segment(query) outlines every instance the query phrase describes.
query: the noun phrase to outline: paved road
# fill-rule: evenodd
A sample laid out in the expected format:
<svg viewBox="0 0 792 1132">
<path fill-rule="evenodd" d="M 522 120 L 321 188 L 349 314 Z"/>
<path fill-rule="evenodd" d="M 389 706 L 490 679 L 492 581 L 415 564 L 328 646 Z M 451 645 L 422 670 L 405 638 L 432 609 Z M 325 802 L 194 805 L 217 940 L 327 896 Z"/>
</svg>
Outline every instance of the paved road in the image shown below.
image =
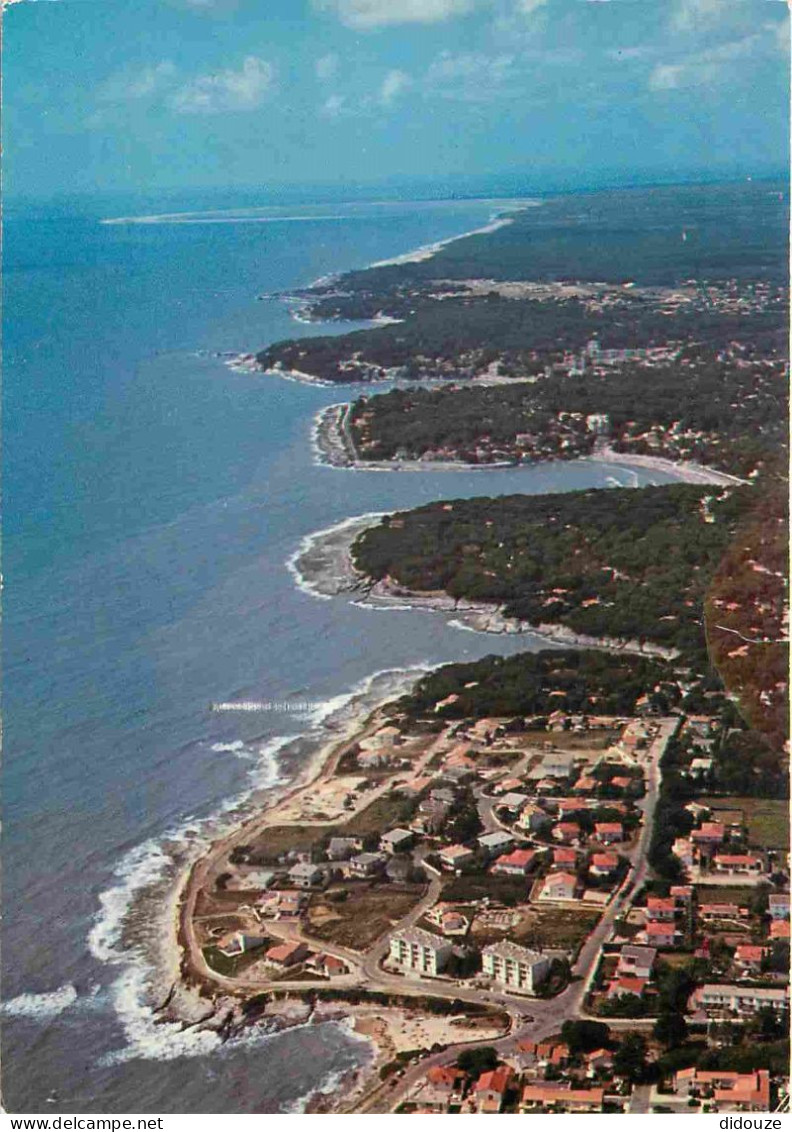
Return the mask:
<svg viewBox="0 0 792 1132">
<path fill-rule="evenodd" d="M 353 973 L 335 982 L 335 986 L 360 986 L 408 996 L 428 995 L 499 1007 L 512 1017 L 512 1032 L 505 1038 L 480 1043 L 495 1046 L 501 1054 L 512 1053 L 521 1039 L 538 1040 L 557 1032 L 566 1019 L 584 1017 L 583 1004 L 592 980 L 603 943 L 609 938 L 615 921 L 627 913 L 636 892 L 649 874 L 647 856 L 661 781 L 660 763 L 668 742 L 680 724 L 678 716 L 658 720 L 659 732 L 642 760 L 647 780 L 646 796 L 638 804 L 643 814 L 643 823 L 635 844 L 626 854 L 631 864 L 622 884 L 581 949 L 573 968 L 573 981 L 565 991 L 551 1000 L 537 999 L 459 985 L 456 981 L 397 975 L 382 971 L 381 963 L 388 950 L 388 939 L 395 926 L 382 935 L 363 957 L 339 946 L 328 949 L 348 961 Z M 194 968 L 219 987 L 230 991 L 299 990 L 328 986 L 327 980 L 305 981 L 228 979 L 208 968 L 194 933 L 195 907 L 199 893 L 234 844 L 251 835 L 253 822 L 218 844 L 195 867 L 185 890 L 181 919 L 187 948 Z M 391 1112 L 432 1065 L 447 1063 L 458 1050 L 472 1047 L 470 1042 L 451 1047 L 412 1066 L 394 1089 L 391 1083 L 377 1084 L 357 1102 L 351 1112 Z M 441 878 L 432 878 L 422 899 L 396 927 L 410 927 L 438 900 L 442 885 Z M 301 939 L 313 946 L 328 951 L 323 942 L 312 940 L 297 924 L 278 924 L 285 938 Z M 479 797 L 480 811 L 485 827 L 500 828 L 502 824 L 494 817 L 492 800 Z M 417 773 L 430 760 L 436 747 L 433 743 L 415 768 Z M 272 819 L 255 822 L 256 833 L 262 831 Z M 321 773 L 332 773 L 334 762 L 332 758 Z M 336 761 L 345 744 L 340 743 L 334 755 Z M 526 1025 L 520 1018 L 526 1014 L 532 1018 Z M 297 794 L 304 786 L 289 793 Z"/>
<path fill-rule="evenodd" d="M 647 859 L 662 776 L 660 764 L 669 740 L 675 734 L 680 722 L 678 716 L 660 719 L 658 733 L 643 759 L 647 783 L 646 795 L 639 804 L 644 816 L 644 822 L 635 844 L 628 853 L 630 867 L 619 889 L 594 930 L 581 949 L 573 969 L 574 980 L 563 993 L 550 1000 L 535 999 L 481 992 L 481 1001 L 502 1006 L 513 1014 L 518 1011 L 532 1015 L 533 1022 L 515 1026 L 509 1036 L 494 1042 L 480 1043 L 493 1046 L 503 1055 L 514 1051 L 521 1040 L 539 1041 L 557 1032 L 566 1020 L 587 1016 L 582 1006 L 595 972 L 602 944 L 608 939 L 615 921 L 626 914 L 637 891 L 646 879 L 649 867 Z M 396 1087 L 378 1085 L 356 1103 L 353 1112 L 391 1112 L 399 1105 L 431 1066 L 449 1063 L 462 1048 L 472 1048 L 469 1042 L 464 1046 L 453 1046 L 410 1067 Z M 426 980 L 427 993 L 437 993 L 437 983 Z M 642 1028 L 642 1024 L 626 1021 L 628 1028 Z"/>
</svg>

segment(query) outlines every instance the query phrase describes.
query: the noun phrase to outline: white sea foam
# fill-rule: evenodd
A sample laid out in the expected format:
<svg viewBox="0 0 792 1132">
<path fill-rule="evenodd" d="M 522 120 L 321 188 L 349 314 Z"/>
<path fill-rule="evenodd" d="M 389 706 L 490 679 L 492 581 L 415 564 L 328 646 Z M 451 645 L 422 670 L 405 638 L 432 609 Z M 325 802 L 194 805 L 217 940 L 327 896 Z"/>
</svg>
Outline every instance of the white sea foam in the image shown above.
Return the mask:
<svg viewBox="0 0 792 1132">
<path fill-rule="evenodd" d="M 201 224 L 277 223 L 317 222 L 353 220 L 360 218 L 351 214 L 334 214 L 303 216 L 298 215 L 284 216 L 263 216 L 251 214 L 247 215 L 238 214 L 226 216 L 196 213 L 176 213 L 172 214 L 154 214 L 146 216 L 135 216 L 102 219 L 100 223 L 104 225 L 124 225 L 139 224 L 143 225 L 170 224 L 190 225 Z"/>
<path fill-rule="evenodd" d="M 468 624 L 461 620 L 455 619 L 448 620 L 449 627 L 462 631 L 474 633 L 481 632 Z"/>
<path fill-rule="evenodd" d="M 329 536 L 364 523 L 372 523 L 376 520 L 383 518 L 389 512 L 370 512 L 364 514 L 347 518 L 327 528 L 313 532 L 303 537 L 295 550 L 287 559 L 285 563 L 298 588 L 316 598 L 330 600 L 331 595 L 326 594 L 319 590 L 316 584 L 306 579 L 300 570 L 298 565 L 301 558 L 313 549 L 316 544 Z"/>
<path fill-rule="evenodd" d="M 353 1071 L 362 1069 L 366 1067 L 364 1063 L 356 1067 L 350 1067 L 331 1070 L 304 1094 L 283 1107 L 281 1111 L 285 1114 L 305 1114 L 308 1106 L 312 1100 L 318 1096 L 330 1097 L 339 1091 L 346 1082 L 347 1076 Z M 362 1046 L 368 1047 L 368 1065 L 373 1062 L 377 1053 L 377 1046 L 373 1039 L 355 1030 L 355 1019 L 349 1016 L 341 1020 L 334 1020 L 330 1022 L 313 1022 L 306 1025 L 333 1025 L 346 1036 Z"/>
<path fill-rule="evenodd" d="M 94 957 L 105 963 L 117 962 L 124 957 L 117 953 L 125 919 L 136 893 L 161 879 L 172 861 L 160 842 L 150 839 L 128 852 L 113 872 L 118 883 L 99 895 L 100 909 L 88 936 L 88 947 Z"/>
<path fill-rule="evenodd" d="M 88 939 L 90 952 L 102 962 L 124 968 L 107 993 L 122 1027 L 126 1045 L 105 1055 L 103 1065 L 113 1065 L 135 1058 L 162 1060 L 211 1054 L 245 1043 L 271 1041 L 274 1035 L 259 1025 L 224 1043 L 214 1031 L 164 1022 L 154 1012 L 152 987 L 156 980 L 156 948 L 170 913 L 166 896 L 185 867 L 199 856 L 210 841 L 231 830 L 252 811 L 257 793 L 285 783 L 278 756 L 289 745 L 304 737 L 300 734 L 281 735 L 259 744 L 247 789 L 226 801 L 213 816 L 202 820 L 186 819 L 182 826 L 158 839 L 151 839 L 127 853 L 115 870 L 116 883 L 100 895 L 100 908 Z M 412 668 L 382 670 L 367 677 L 348 692 L 332 697 L 312 712 L 306 737 L 322 742 L 343 729 L 354 726 L 367 696 L 379 701 L 398 691 L 406 675 L 418 677 L 429 666 L 417 665 Z M 11 1012 L 42 1016 L 44 1010 L 64 1009 L 72 1001 L 66 988 L 49 996 L 23 996 L 6 1007 Z M 125 934 L 137 907 L 145 924 L 145 943 L 130 943 Z M 233 741 L 215 744 L 217 748 L 238 750 L 255 745 Z M 147 902 L 152 897 L 159 912 L 149 912 Z M 323 1085 L 318 1091 L 333 1091 Z"/>
<path fill-rule="evenodd" d="M 344 710 L 354 705 L 356 716 L 358 703 L 368 697 L 379 698 L 381 694 L 387 694 L 387 688 L 380 689 L 377 685 L 398 684 L 406 677 L 417 679 L 432 667 L 427 660 L 405 667 L 379 670 L 365 678 L 349 691 L 330 698 L 314 709 L 308 716 L 313 727 L 323 726 L 328 729 L 335 723 L 347 723 L 343 716 Z"/>
<path fill-rule="evenodd" d="M 377 613 L 399 611 L 412 611 L 416 609 L 416 606 L 407 604 L 389 604 L 385 606 L 376 605 L 370 602 L 363 600 L 350 602 L 350 604 L 358 608 Z"/>
<path fill-rule="evenodd" d="M 246 750 L 246 744 L 240 740 L 230 742 L 219 742 L 212 745 L 211 750 L 217 753 L 234 753 Z"/>
<path fill-rule="evenodd" d="M 214 815 L 199 821 L 189 816 L 179 828 L 167 831 L 161 838 L 148 840 L 134 848 L 125 855 L 113 871 L 116 883 L 99 895 L 100 907 L 88 936 L 88 946 L 92 956 L 105 963 L 128 962 L 136 957 L 120 945 L 126 920 L 135 901 L 142 891 L 160 883 L 174 875 L 178 864 L 196 856 L 212 837 L 218 836 L 255 792 L 275 787 L 283 782 L 277 757 L 279 750 L 295 739 L 294 735 L 275 737 L 261 745 L 248 778 L 248 787 L 222 804 Z M 237 745 L 223 743 L 224 748 Z"/>
<path fill-rule="evenodd" d="M 159 1024 L 152 1008 L 147 1002 L 148 988 L 145 968 L 130 966 L 112 985 L 112 999 L 116 1014 L 124 1032 L 126 1045 L 105 1055 L 99 1063 L 105 1066 L 114 1065 L 137 1058 L 161 1061 L 188 1056 L 206 1055 L 218 1049 L 223 1042 L 215 1032 L 195 1028 L 183 1029 L 180 1023 Z"/>
<path fill-rule="evenodd" d="M 339 1069 L 328 1072 L 322 1080 L 310 1088 L 306 1093 L 281 1108 L 281 1113 L 291 1115 L 305 1115 L 310 1102 L 318 1096 L 330 1096 L 339 1091 L 350 1069 Z"/>
<path fill-rule="evenodd" d="M 267 1028 L 266 1021 L 246 1028 L 225 1041 L 215 1030 L 197 1025 L 185 1028 L 180 1022 L 164 1022 L 158 1018 L 147 1001 L 148 991 L 145 973 L 141 968 L 130 967 L 116 980 L 110 991 L 116 1014 L 124 1032 L 125 1045 L 104 1055 L 100 1063 L 104 1066 L 117 1065 L 134 1059 L 162 1061 L 193 1057 L 228 1054 L 243 1046 L 247 1048 L 263 1046 L 279 1038 L 281 1031 Z M 332 1072 L 294 1104 L 306 1103 L 317 1093 L 329 1094 L 336 1091 L 345 1070 Z M 355 1033 L 346 1023 L 333 1020 L 315 1022 L 311 1019 L 290 1027 L 289 1032 L 311 1028 L 316 1025 L 334 1026 L 365 1044 L 369 1040 Z"/>
<path fill-rule="evenodd" d="M 78 998 L 78 992 L 72 984 L 64 984 L 55 991 L 36 993 L 24 993 L 2 1004 L 1 1010 L 4 1015 L 15 1017 L 27 1018 L 39 1021 L 49 1020 L 59 1015 L 75 1003 Z"/>
</svg>

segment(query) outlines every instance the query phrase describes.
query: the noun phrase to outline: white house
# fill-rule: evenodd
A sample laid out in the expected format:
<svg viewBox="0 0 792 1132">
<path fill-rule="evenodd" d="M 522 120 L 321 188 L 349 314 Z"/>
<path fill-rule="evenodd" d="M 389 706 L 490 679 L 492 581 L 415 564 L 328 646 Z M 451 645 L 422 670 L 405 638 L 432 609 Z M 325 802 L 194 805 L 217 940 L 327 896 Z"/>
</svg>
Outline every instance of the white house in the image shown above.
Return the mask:
<svg viewBox="0 0 792 1132">
<path fill-rule="evenodd" d="M 563 871 L 548 873 L 541 891 L 540 898 L 546 900 L 571 900 L 575 898 L 577 887 L 577 878 L 575 874 Z"/>
<path fill-rule="evenodd" d="M 621 948 L 616 974 L 647 979 L 651 978 L 657 954 L 656 948 L 627 945 Z"/>
<path fill-rule="evenodd" d="M 490 855 L 494 856 L 510 850 L 514 844 L 514 837 L 502 829 L 478 836 L 478 845 Z"/>
<path fill-rule="evenodd" d="M 412 846 L 414 835 L 413 831 L 403 828 L 396 828 L 383 834 L 380 840 L 380 849 L 388 853 L 396 853 L 403 852 Z"/>
<path fill-rule="evenodd" d="M 551 825 L 552 820 L 548 814 L 540 807 L 533 804 L 529 804 L 522 809 L 517 823 L 521 829 L 534 833 L 547 828 Z"/>
<path fill-rule="evenodd" d="M 572 775 L 577 757 L 572 753 L 560 751 L 548 753 L 544 756 L 541 765 L 541 777 L 560 778 L 568 778 Z"/>
<path fill-rule="evenodd" d="M 441 863 L 444 867 L 451 870 L 455 870 L 463 866 L 473 860 L 475 853 L 472 849 L 461 845 L 451 845 L 440 850 L 438 855 Z"/>
<path fill-rule="evenodd" d="M 349 863 L 349 870 L 351 875 L 365 877 L 381 871 L 385 866 L 387 859 L 385 854 L 381 853 L 363 852 L 353 857 Z"/>
<path fill-rule="evenodd" d="M 302 862 L 293 866 L 289 871 L 288 875 L 290 883 L 299 888 L 309 888 L 319 884 L 323 878 L 323 870 L 314 864 L 307 862 Z"/>
</svg>

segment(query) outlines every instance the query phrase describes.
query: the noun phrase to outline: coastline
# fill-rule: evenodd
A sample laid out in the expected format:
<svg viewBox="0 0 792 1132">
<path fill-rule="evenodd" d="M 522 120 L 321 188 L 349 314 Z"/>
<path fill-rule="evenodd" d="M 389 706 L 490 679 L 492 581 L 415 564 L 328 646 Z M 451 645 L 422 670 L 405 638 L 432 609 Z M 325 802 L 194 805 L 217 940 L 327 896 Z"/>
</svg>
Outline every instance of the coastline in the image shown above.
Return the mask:
<svg viewBox="0 0 792 1132">
<path fill-rule="evenodd" d="M 478 235 L 485 235 L 515 223 L 513 215 L 506 215 L 501 211 L 493 216 L 487 224 L 475 229 L 422 246 L 409 252 L 369 264 L 365 270 L 384 267 L 424 262 L 431 259 L 445 247 L 459 240 Z M 531 207 L 539 207 L 542 202 L 537 200 L 528 200 L 517 203 L 511 210 L 512 213 L 517 213 Z"/>
<path fill-rule="evenodd" d="M 508 461 L 497 461 L 475 464 L 452 460 L 434 461 L 416 460 L 360 460 L 346 426 L 346 417 L 352 402 L 341 402 L 322 409 L 315 415 L 312 430 L 312 444 L 317 464 L 358 471 L 418 472 L 433 471 L 482 471 L 530 466 L 551 462 L 544 460 L 531 461 L 530 465 Z M 619 452 L 609 446 L 597 448 L 590 456 L 576 456 L 569 459 L 569 463 L 578 461 L 608 466 L 654 470 L 674 476 L 679 482 L 691 484 L 710 484 L 714 486 L 745 486 L 751 482 L 725 472 L 688 461 L 674 461 L 664 457 Z"/>
<path fill-rule="evenodd" d="M 388 580 L 375 582 L 356 568 L 350 550 L 358 535 L 378 522 L 383 514 L 369 514 L 352 518 L 308 536 L 290 559 L 288 565 L 300 588 L 315 597 L 326 599 L 344 595 L 358 595 L 355 604 L 365 608 L 414 609 L 453 615 L 450 624 L 462 630 L 503 635 L 523 634 L 533 636 L 558 647 L 577 647 L 673 660 L 678 655 L 677 651 L 660 646 L 615 638 L 596 638 L 576 633 L 563 625 L 547 624 L 534 625 L 505 615 L 503 605 L 453 598 L 443 593 L 420 593 Z"/>
<path fill-rule="evenodd" d="M 618 452 L 607 445 L 587 459 L 602 464 L 653 469 L 674 475 L 682 482 L 693 484 L 699 483 L 720 486 L 750 486 L 750 481 L 719 470 L 689 461 L 674 461 L 664 457 Z"/>
</svg>

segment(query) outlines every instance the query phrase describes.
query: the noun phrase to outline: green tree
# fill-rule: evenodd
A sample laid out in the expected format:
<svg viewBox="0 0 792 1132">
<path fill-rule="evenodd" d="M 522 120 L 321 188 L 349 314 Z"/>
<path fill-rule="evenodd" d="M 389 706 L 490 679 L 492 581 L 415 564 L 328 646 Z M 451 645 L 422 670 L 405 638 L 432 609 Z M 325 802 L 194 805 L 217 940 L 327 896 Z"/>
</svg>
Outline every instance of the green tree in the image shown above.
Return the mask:
<svg viewBox="0 0 792 1132">
<path fill-rule="evenodd" d="M 561 1036 L 573 1055 L 582 1052 L 587 1052 L 601 1047 L 609 1041 L 610 1031 L 606 1024 L 594 1021 L 580 1020 L 568 1020 L 562 1025 Z"/>
<path fill-rule="evenodd" d="M 476 1049 L 465 1050 L 460 1053 L 457 1060 L 457 1066 L 465 1072 L 473 1076 L 477 1077 L 482 1073 L 496 1068 L 498 1064 L 498 1054 L 494 1047 L 481 1047 Z"/>
<path fill-rule="evenodd" d="M 633 1082 L 639 1082 L 643 1080 L 646 1074 L 647 1066 L 647 1044 L 645 1039 L 642 1035 L 635 1033 L 628 1033 L 614 1055 L 614 1069 L 615 1073 Z"/>
<path fill-rule="evenodd" d="M 653 1029 L 654 1036 L 667 1050 L 683 1044 L 687 1038 L 688 1032 L 687 1024 L 682 1014 L 668 1009 L 659 1015 Z"/>
</svg>

